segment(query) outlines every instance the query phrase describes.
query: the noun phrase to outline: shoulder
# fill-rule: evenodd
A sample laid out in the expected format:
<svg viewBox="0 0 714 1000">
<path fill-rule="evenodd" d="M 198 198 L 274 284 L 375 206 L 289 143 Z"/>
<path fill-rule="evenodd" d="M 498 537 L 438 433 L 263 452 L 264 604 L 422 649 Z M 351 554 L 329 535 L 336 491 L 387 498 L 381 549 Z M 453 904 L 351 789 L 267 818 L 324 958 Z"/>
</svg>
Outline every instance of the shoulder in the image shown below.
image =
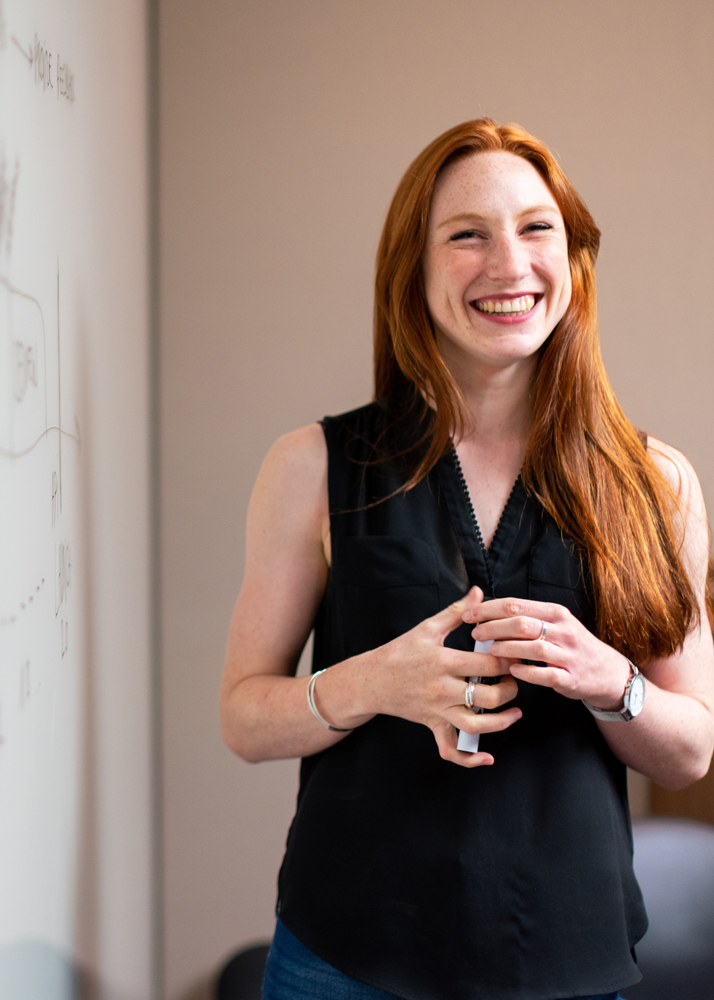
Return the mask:
<svg viewBox="0 0 714 1000">
<path fill-rule="evenodd" d="M 658 470 L 668 483 L 687 511 L 704 513 L 704 502 L 701 487 L 694 468 L 685 456 L 675 448 L 653 437 L 648 435 L 647 442 L 648 453 Z"/>
<path fill-rule="evenodd" d="M 284 471 L 294 472 L 305 464 L 312 467 L 321 464 L 326 458 L 325 440 L 322 428 L 319 423 L 314 423 L 287 433 L 278 438 L 269 450 L 263 464 Z"/>
<path fill-rule="evenodd" d="M 702 490 L 694 468 L 684 455 L 675 448 L 655 438 L 648 436 L 648 452 L 658 470 L 668 483 L 678 500 L 679 507 L 677 515 L 682 532 L 681 553 L 697 590 L 704 587 L 709 559 L 709 530 L 706 510 Z"/>
<path fill-rule="evenodd" d="M 383 427 L 387 408 L 380 400 L 337 415 L 327 416 L 320 421 L 288 433 L 277 439 L 268 452 L 262 466 L 260 477 L 280 480 L 297 475 L 302 478 L 324 473 L 327 463 L 329 446 L 342 440 L 359 439 L 370 441 Z"/>
<path fill-rule="evenodd" d="M 322 427 L 317 422 L 286 434 L 277 439 L 268 452 L 260 469 L 254 492 L 254 499 L 259 504 L 278 504 L 292 510 L 317 503 L 324 491 L 326 499 L 327 449 Z"/>
<path fill-rule="evenodd" d="M 272 446 L 264 459 L 255 484 L 248 509 L 246 570 L 258 577 L 271 572 L 284 572 L 286 563 L 292 558 L 306 565 L 323 558 L 324 525 L 328 520 L 327 451 L 320 424 L 313 424 L 282 436 Z"/>
<path fill-rule="evenodd" d="M 378 401 L 335 416 L 327 416 L 321 421 L 285 434 L 276 440 L 266 455 L 257 480 L 254 496 L 259 504 L 268 499 L 280 500 L 303 512 L 306 504 L 321 511 L 327 507 L 327 481 L 328 453 L 355 441 L 372 442 L 384 422 L 384 406 Z"/>
</svg>

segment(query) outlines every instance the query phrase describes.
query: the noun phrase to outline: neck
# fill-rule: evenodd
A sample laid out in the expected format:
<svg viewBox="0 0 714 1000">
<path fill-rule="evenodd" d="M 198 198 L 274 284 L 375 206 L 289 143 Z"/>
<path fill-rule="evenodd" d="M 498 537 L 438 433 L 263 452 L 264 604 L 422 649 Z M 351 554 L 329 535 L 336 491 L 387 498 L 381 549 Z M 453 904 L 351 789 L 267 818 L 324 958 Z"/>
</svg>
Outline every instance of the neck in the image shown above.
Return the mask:
<svg viewBox="0 0 714 1000">
<path fill-rule="evenodd" d="M 494 449 L 517 447 L 522 458 L 530 428 L 530 391 L 536 364 L 536 358 L 530 358 L 504 368 L 471 365 L 467 368 L 450 368 L 463 396 L 471 421 L 471 428 L 466 430 L 463 441 L 476 439 Z"/>
</svg>

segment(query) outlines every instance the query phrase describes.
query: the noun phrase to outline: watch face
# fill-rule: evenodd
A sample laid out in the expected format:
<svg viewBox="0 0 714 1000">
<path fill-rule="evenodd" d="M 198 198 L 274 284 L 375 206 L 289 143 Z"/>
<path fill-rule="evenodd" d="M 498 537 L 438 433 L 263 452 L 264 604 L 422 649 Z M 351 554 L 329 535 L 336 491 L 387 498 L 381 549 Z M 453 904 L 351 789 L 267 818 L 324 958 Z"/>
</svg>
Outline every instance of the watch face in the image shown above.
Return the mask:
<svg viewBox="0 0 714 1000">
<path fill-rule="evenodd" d="M 629 691 L 629 695 L 627 699 L 627 707 L 630 713 L 633 717 L 637 716 L 642 711 L 645 693 L 645 683 L 642 675 L 636 675 L 633 679 Z"/>
</svg>

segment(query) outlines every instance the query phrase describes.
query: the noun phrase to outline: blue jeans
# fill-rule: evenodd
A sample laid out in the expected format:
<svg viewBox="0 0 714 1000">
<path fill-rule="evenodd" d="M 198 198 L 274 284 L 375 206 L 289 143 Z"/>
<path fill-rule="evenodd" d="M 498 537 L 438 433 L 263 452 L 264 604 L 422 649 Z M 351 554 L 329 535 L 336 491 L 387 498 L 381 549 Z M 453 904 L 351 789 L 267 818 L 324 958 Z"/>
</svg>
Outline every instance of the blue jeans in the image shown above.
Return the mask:
<svg viewBox="0 0 714 1000">
<path fill-rule="evenodd" d="M 267 961 L 263 986 L 263 1000 L 400 1000 L 397 996 L 359 982 L 345 975 L 315 955 L 294 936 L 282 922 L 278 919 L 274 938 Z M 594 996 L 575 998 L 571 1000 L 622 1000 L 616 992 Z"/>
</svg>

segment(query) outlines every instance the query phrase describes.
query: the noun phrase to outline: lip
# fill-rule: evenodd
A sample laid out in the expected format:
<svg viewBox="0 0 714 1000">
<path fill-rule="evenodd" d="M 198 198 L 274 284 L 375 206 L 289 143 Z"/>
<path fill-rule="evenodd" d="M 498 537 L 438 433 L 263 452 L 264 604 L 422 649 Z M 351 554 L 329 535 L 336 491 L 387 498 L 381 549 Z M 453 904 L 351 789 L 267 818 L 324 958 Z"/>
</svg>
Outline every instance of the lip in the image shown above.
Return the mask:
<svg viewBox="0 0 714 1000">
<path fill-rule="evenodd" d="M 544 296 L 544 292 L 526 292 L 489 295 L 472 300 L 468 304 L 478 316 L 500 325 L 511 325 L 526 322 L 533 316 Z M 475 303 L 486 301 L 504 301 L 519 298 L 527 294 L 533 295 L 535 300 L 534 306 L 528 312 L 513 316 L 495 313 L 483 312 L 477 309 Z"/>
</svg>

